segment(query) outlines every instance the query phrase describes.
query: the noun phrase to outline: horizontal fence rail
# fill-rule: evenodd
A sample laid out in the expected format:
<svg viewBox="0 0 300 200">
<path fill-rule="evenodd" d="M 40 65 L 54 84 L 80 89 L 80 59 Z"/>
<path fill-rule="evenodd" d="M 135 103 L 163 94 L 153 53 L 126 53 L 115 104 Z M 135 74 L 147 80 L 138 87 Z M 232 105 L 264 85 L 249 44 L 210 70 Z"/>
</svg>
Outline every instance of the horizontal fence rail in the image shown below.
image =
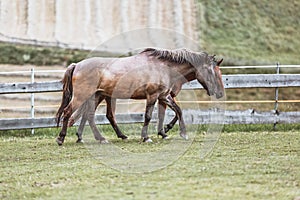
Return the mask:
<svg viewBox="0 0 300 200">
<path fill-rule="evenodd" d="M 299 87 L 300 85 L 300 74 L 247 74 L 243 75 L 223 75 L 222 79 L 223 79 L 224 86 L 226 89 L 245 88 L 262 88 L 291 87 Z M 188 83 L 183 86 L 183 89 L 198 89 L 203 87 L 195 80 Z"/>
<path fill-rule="evenodd" d="M 264 112 L 258 112 L 254 110 L 238 111 L 222 111 L 217 112 L 212 110 L 184 110 L 183 112 L 185 120 L 187 124 L 208 124 L 212 123 L 233 124 L 269 124 L 292 123 L 300 123 L 300 112 L 280 112 L 276 111 Z M 237 75 L 222 75 L 225 89 L 246 88 L 273 88 L 296 87 L 300 87 L 300 74 L 241 74 Z M 62 91 L 62 81 L 49 81 L 47 82 L 1 83 L 0 86 L 0 94 L 29 93 L 56 92 Z M 0 130 L 23 129 L 56 127 L 55 117 L 33 118 L 0 119 Z M 144 113 L 133 113 L 131 114 L 117 114 L 116 116 L 118 123 L 139 123 L 144 121 Z M 183 85 L 183 89 L 189 90 L 196 89 L 202 89 L 202 87 L 196 80 Z M 110 124 L 106 118 L 105 115 L 101 114 L 96 116 L 95 119 L 97 124 Z M 166 121 L 171 120 L 174 115 L 174 112 L 168 110 L 166 114 Z M 153 113 L 153 122 L 157 121 L 157 113 Z M 218 114 L 222 119 L 218 121 L 213 120 Z M 273 102 L 279 102 L 276 98 Z M 227 102 L 218 102 L 222 104 Z"/>
<path fill-rule="evenodd" d="M 47 82 L 36 82 L 32 83 L 28 82 L 20 83 L 1 83 L 0 86 L 0 94 L 6 94 L 25 93 L 33 93 L 52 92 L 57 92 L 62 91 L 62 82 L 60 81 L 51 81 Z"/>
<path fill-rule="evenodd" d="M 223 75 L 223 81 L 225 89 L 244 88 L 261 88 L 292 87 L 300 87 L 300 74 L 246 74 L 244 75 Z M 62 81 L 48 81 L 50 82 L 18 83 L 0 83 L 0 94 L 26 93 L 34 93 L 51 92 L 55 92 L 62 91 Z M 183 85 L 183 89 L 204 89 L 196 80 Z"/>
<path fill-rule="evenodd" d="M 183 115 L 186 124 L 285 124 L 300 123 L 300 112 L 286 112 L 278 113 L 274 111 L 268 112 L 258 112 L 254 110 L 250 109 L 245 111 L 224 111 L 202 110 L 184 110 Z M 50 117 L 46 118 L 30 118 L 8 119 L 0 119 L 0 130 L 24 129 L 41 128 L 47 128 L 56 127 L 56 122 L 54 117 Z M 131 114 L 116 114 L 116 118 L 117 122 L 122 124 L 135 123 L 142 123 L 144 120 L 144 113 L 133 113 Z M 95 117 L 96 124 L 109 124 L 109 122 L 104 114 L 97 114 Z M 167 110 L 165 120 L 170 122 L 174 116 L 174 112 Z M 157 122 L 157 113 L 153 113 L 153 117 L 151 121 L 153 123 Z M 79 126 L 79 120 L 74 124 Z"/>
</svg>

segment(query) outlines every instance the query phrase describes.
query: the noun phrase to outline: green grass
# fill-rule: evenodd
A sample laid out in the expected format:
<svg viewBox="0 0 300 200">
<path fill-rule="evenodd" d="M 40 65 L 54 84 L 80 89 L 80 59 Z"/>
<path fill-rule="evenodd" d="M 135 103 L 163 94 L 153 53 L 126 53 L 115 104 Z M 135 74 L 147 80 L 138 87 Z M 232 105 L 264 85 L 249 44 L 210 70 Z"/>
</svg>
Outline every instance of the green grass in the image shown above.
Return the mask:
<svg viewBox="0 0 300 200">
<path fill-rule="evenodd" d="M 25 64 L 42 65 L 65 65 L 69 64 L 73 62 L 77 62 L 83 59 L 88 55 L 89 51 L 83 51 L 66 49 L 47 47 L 34 46 L 26 45 L 18 45 L 7 43 L 0 42 L 0 63 L 9 64 L 14 64 L 21 65 Z"/>
<path fill-rule="evenodd" d="M 276 0 L 271 2 L 267 0 L 252 0 L 248 1 L 244 0 L 214 1 L 206 0 L 199 0 L 199 21 L 201 46 L 206 50 L 224 58 L 225 65 L 243 65 L 272 64 L 279 62 L 282 64 L 299 64 L 300 40 L 300 24 L 299 1 Z"/>
<path fill-rule="evenodd" d="M 0 186 L 0 199 L 7 199 L 293 199 L 300 195 L 300 141 L 299 128 L 297 124 L 289 130 L 280 126 L 278 131 L 264 131 L 269 127 L 237 131 L 231 126 L 225 128 L 210 156 L 203 159 L 199 158 L 203 140 L 202 130 L 198 133 L 193 142 L 184 155 L 171 164 L 160 170 L 146 173 L 126 173 L 115 170 L 106 165 L 106 160 L 96 159 L 87 146 L 75 143 L 75 134 L 69 134 L 64 145 L 60 148 L 54 141 L 58 129 L 51 129 L 37 130 L 35 135 L 31 135 L 26 131 L 21 131 L 17 134 L 13 132 L 0 134 L 1 157 Z M 152 135 L 155 140 L 152 144 L 139 143 L 138 139 L 130 139 L 126 142 L 119 141 L 111 131 L 110 127 L 104 127 L 105 135 L 113 144 L 132 152 L 155 151 L 171 142 L 158 140 Z M 92 143 L 100 150 L 107 147 L 96 143 Z M 161 154 L 162 159 L 167 159 L 166 154 Z M 130 165 L 125 161 L 123 165 Z M 176 135 L 177 131 L 171 132 Z"/>
</svg>

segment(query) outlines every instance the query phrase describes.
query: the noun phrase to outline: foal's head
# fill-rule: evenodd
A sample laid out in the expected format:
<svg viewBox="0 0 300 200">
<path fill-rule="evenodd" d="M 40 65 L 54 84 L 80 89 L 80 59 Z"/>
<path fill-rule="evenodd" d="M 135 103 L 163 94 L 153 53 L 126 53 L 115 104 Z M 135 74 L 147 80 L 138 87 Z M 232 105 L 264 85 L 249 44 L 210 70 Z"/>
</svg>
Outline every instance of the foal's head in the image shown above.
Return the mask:
<svg viewBox="0 0 300 200">
<path fill-rule="evenodd" d="M 197 68 L 196 73 L 196 78 L 202 85 L 206 90 L 209 96 L 216 95 L 216 98 L 220 98 L 224 96 L 224 87 L 222 79 L 222 75 L 219 66 L 222 63 L 223 59 L 217 61 L 214 56 L 210 56 L 205 53 L 203 54 L 205 55 L 203 58 L 203 63 L 202 67 L 195 67 Z"/>
</svg>

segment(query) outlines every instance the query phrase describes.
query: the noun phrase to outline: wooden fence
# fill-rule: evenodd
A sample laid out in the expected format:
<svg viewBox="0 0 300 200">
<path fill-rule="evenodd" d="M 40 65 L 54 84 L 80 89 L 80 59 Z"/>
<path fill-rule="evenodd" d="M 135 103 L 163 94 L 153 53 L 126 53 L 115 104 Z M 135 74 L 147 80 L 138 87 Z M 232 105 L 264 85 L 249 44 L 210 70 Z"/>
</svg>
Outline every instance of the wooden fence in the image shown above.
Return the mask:
<svg viewBox="0 0 300 200">
<path fill-rule="evenodd" d="M 234 111 L 226 110 L 220 111 L 213 110 L 184 110 L 183 112 L 186 123 L 193 124 L 207 124 L 212 123 L 235 124 L 271 124 L 294 123 L 300 123 L 300 111 L 286 112 L 277 112 L 276 110 L 268 112 L 258 112 L 254 110 L 238 111 Z M 222 75 L 225 89 L 242 88 L 273 88 L 296 87 L 300 87 L 300 74 L 241 74 L 237 75 Z M 59 81 L 49 81 L 51 82 L 5 83 L 0 85 L 0 94 L 27 93 L 38 93 L 62 91 L 62 83 Z M 51 127 L 55 127 L 56 125 L 54 117 L 44 117 L 42 118 L 27 118 L 5 119 L 0 119 L 0 130 L 23 129 L 27 129 Z M 118 123 L 136 123 L 143 122 L 144 118 L 144 113 L 134 113 L 130 114 L 117 114 L 117 119 Z M 203 89 L 201 85 L 196 81 L 193 81 L 184 85 L 183 89 L 188 90 L 199 89 Z M 100 114 L 95 117 L 97 124 L 107 124 L 109 123 L 104 114 Z M 166 120 L 171 119 L 175 114 L 171 112 L 166 112 Z M 211 116 L 215 116 L 216 114 L 222 117 L 222 120 L 214 121 Z M 157 121 L 157 114 L 153 113 L 153 121 Z M 279 103 L 278 99 L 275 96 L 274 101 L 269 102 Z M 295 103 L 300 103 L 300 100 L 294 100 Z M 225 103 L 227 102 L 219 102 L 219 104 Z"/>
</svg>

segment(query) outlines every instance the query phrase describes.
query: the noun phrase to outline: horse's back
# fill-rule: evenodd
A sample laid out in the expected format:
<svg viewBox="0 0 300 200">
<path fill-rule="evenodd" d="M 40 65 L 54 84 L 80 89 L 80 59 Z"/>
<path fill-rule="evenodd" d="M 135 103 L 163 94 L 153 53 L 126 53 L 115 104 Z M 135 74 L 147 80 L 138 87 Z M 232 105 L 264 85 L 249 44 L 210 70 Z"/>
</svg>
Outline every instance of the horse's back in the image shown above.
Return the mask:
<svg viewBox="0 0 300 200">
<path fill-rule="evenodd" d="M 98 69 L 99 70 L 106 67 L 107 63 L 111 62 L 114 59 L 112 58 L 95 57 L 91 57 L 83 60 L 77 63 L 76 66 L 75 73 L 79 71 L 89 71 L 94 69 Z"/>
</svg>

